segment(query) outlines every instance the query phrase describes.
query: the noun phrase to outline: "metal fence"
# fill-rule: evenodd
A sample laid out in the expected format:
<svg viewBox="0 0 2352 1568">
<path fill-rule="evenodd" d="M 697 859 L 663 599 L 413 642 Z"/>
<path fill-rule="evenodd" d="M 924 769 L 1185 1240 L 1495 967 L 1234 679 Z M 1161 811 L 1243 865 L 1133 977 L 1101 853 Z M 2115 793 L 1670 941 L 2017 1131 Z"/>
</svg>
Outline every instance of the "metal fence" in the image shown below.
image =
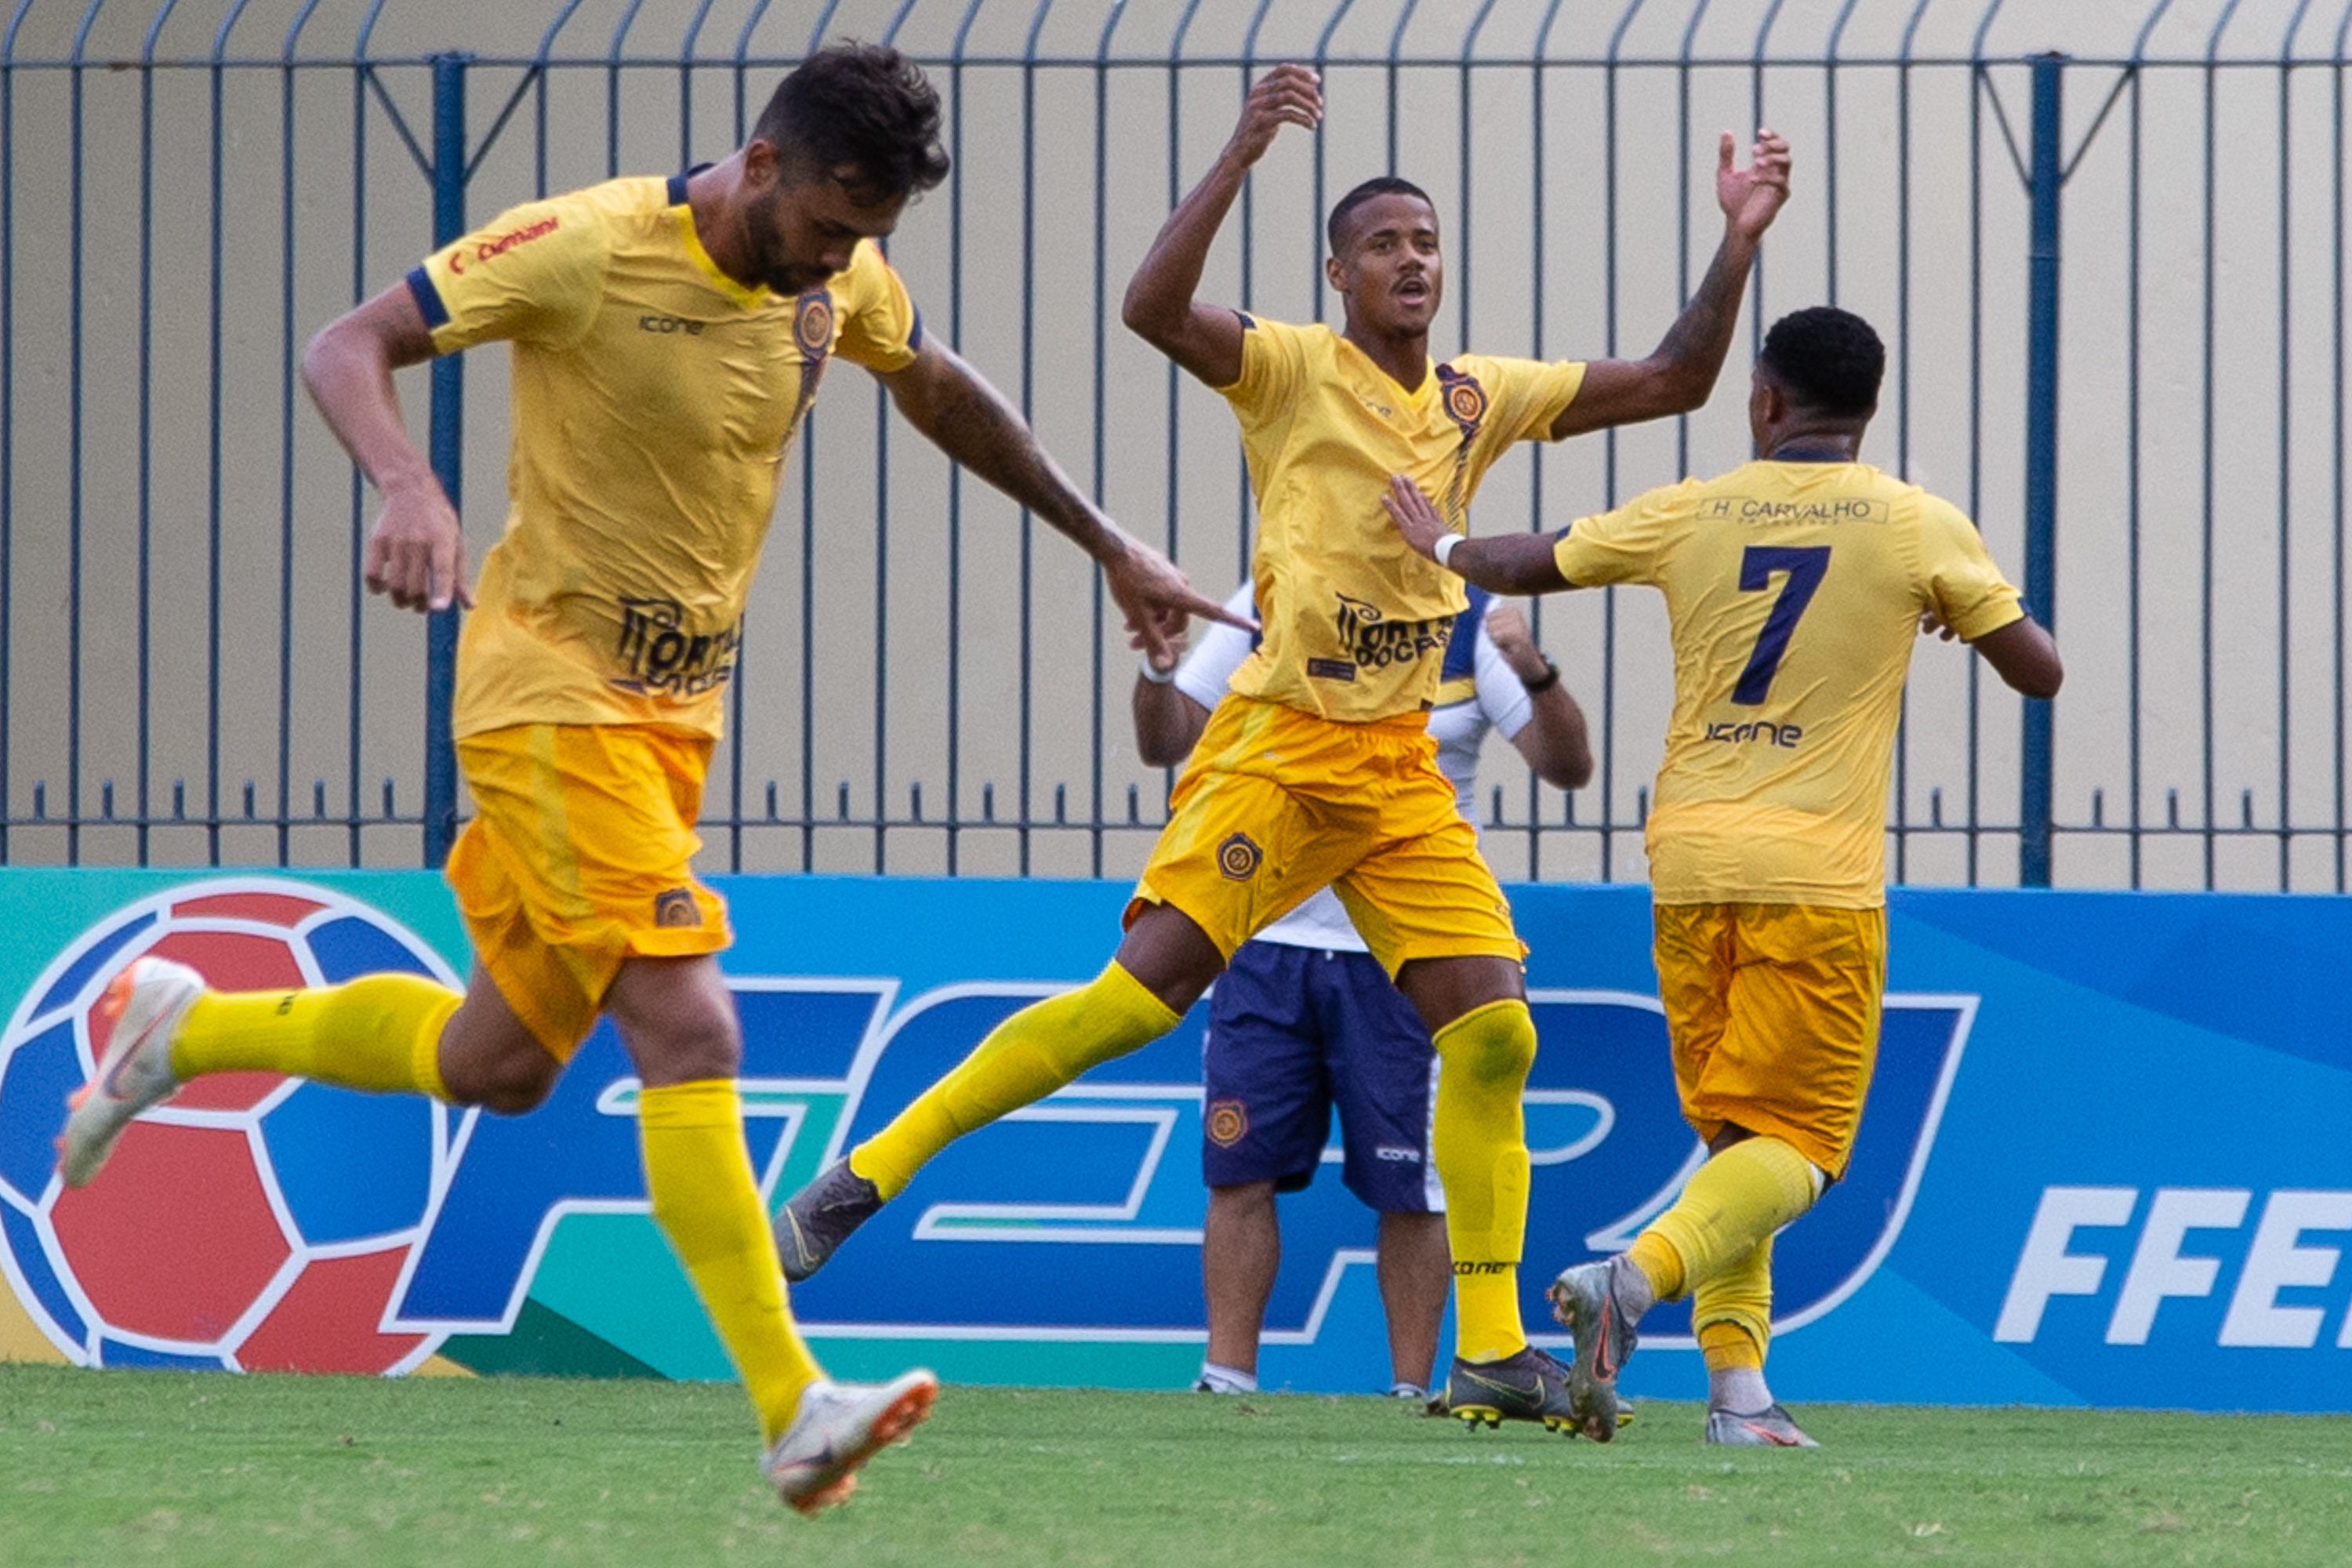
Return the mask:
<svg viewBox="0 0 2352 1568">
<path fill-rule="evenodd" d="M 1867 456 L 1961 502 L 2061 636 L 2071 679 L 2059 703 L 2029 710 L 1936 644 L 1916 659 L 1889 818 L 1894 873 L 1915 881 L 2343 889 L 2347 869 L 2345 186 L 2347 0 L 548 0 L 494 7 L 411 0 L 15 0 L 0 53 L 0 862 L 410 866 L 433 858 L 463 807 L 442 740 L 452 633 L 365 602 L 355 579 L 369 502 L 296 387 L 291 366 L 308 332 L 446 237 L 531 195 L 723 155 L 793 60 L 835 36 L 893 40 L 922 61 L 946 95 L 956 171 L 892 242 L 928 321 L 1019 401 L 1078 480 L 1218 593 L 1245 570 L 1250 507 L 1229 416 L 1115 323 L 1115 298 L 1169 206 L 1207 165 L 1256 71 L 1288 58 L 1323 68 L 1329 120 L 1276 147 L 1228 227 L 1203 292 L 1286 319 L 1321 320 L 1319 215 L 1339 190 L 1391 168 L 1432 190 L 1447 235 L 1448 310 L 1432 349 L 1581 357 L 1646 353 L 1714 248 L 1713 135 L 1769 122 L 1796 145 L 1798 194 L 1769 240 L 1745 325 L 1828 299 L 1875 320 L 1895 353 Z M 1167 774 L 1137 763 L 1125 721 L 1131 663 L 1087 562 L 989 490 L 957 475 L 856 382 L 836 379 L 803 437 L 772 531 L 704 825 L 712 868 L 1118 876 L 1133 871 L 1163 815 Z M 1662 620 L 1651 595 L 1612 590 L 1543 602 L 1538 626 L 1593 719 L 1601 769 L 1591 787 L 1562 796 L 1495 748 L 1480 787 L 1490 852 L 1505 877 L 1638 879 L 1641 826 L 1669 697 Z M 1687 419 L 1570 442 L 1503 465 L 1481 491 L 1479 530 L 1557 526 L 1651 485 L 1746 457 L 1738 354 L 1711 406 Z M 504 361 L 477 353 L 404 385 L 479 552 L 503 510 Z"/>
</svg>

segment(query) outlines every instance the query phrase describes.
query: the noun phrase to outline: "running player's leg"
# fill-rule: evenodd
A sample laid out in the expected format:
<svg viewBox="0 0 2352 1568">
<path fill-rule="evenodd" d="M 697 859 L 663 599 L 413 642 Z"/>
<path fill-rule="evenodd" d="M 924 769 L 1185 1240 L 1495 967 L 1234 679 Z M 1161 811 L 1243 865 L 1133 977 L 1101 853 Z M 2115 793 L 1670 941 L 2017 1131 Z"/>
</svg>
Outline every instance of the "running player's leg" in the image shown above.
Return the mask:
<svg viewBox="0 0 2352 1568">
<path fill-rule="evenodd" d="M 1214 710 L 1171 800 L 1172 816 L 1144 869 L 1115 959 L 1091 983 L 1015 1013 L 887 1125 L 790 1199 L 774 1221 L 788 1279 L 804 1279 L 825 1262 L 844 1239 L 910 1182 L 918 1170 L 955 1138 L 1054 1092 L 1094 1065 L 1132 1051 L 1172 1029 L 1245 938 L 1316 890 L 1349 861 L 1286 786 L 1255 765 L 1271 729 L 1320 722 L 1276 705 L 1226 702 Z"/>
<path fill-rule="evenodd" d="M 618 957 L 582 962 L 546 945 L 532 920 L 532 907 L 549 903 L 551 877 L 569 879 L 570 856 L 537 856 L 533 825 L 568 820 L 569 811 L 547 809 L 572 787 L 542 746 L 523 738 L 541 731 L 509 732 L 459 744 L 478 809 L 453 853 L 449 875 L 479 957 L 475 977 L 463 994 L 422 975 L 387 972 L 320 988 L 242 994 L 212 992 L 194 969 L 152 955 L 135 959 L 110 985 L 100 1012 L 115 1022 L 92 1082 L 77 1093 L 60 1143 L 60 1168 L 69 1185 L 92 1180 L 133 1116 L 196 1076 L 232 1070 L 278 1071 L 364 1091 L 418 1093 L 512 1113 L 539 1104 L 594 1020 L 595 1000 Z M 530 1001 L 527 1017 L 509 998 Z"/>
<path fill-rule="evenodd" d="M 1748 1260 L 1757 1246 L 1811 1206 L 1827 1182 L 1844 1169 L 1874 1055 L 1884 971 L 1884 912 L 1744 905 L 1661 907 L 1656 912 L 1657 956 L 1685 1114 L 1709 1141 L 1710 1157 L 1633 1247 L 1633 1258 L 1658 1296 L 1679 1295 Z"/>
<path fill-rule="evenodd" d="M 173 1046 L 173 1068 L 181 1077 L 237 1069 L 277 1070 L 360 1089 L 415 1091 L 513 1113 L 542 1101 L 572 1051 L 593 1026 L 603 994 L 629 948 L 629 918 L 614 911 L 642 901 L 638 921 L 651 928 L 659 897 L 693 916 L 666 944 L 677 952 L 725 943 L 723 905 L 692 884 L 686 864 L 694 845 L 675 793 L 696 788 L 704 746 L 669 737 L 652 741 L 626 730 L 530 726 L 461 740 L 458 755 L 478 811 L 455 847 L 447 871 L 478 957 L 476 971 L 463 996 L 422 976 L 386 973 L 304 992 L 200 994 L 188 1008 Z"/>
<path fill-rule="evenodd" d="M 806 1513 L 843 1500 L 866 1458 L 925 1419 L 937 1389 L 937 1378 L 919 1369 L 880 1387 L 844 1387 L 826 1381 L 789 1315 L 776 1248 L 749 1159 L 736 1077 L 740 1060 L 740 1026 L 731 996 L 714 956 L 632 957 L 624 962 L 604 1000 L 638 1073 L 640 1147 L 650 1211 L 682 1265 L 751 1399 L 762 1428 L 763 1470 L 787 1503 Z"/>
<path fill-rule="evenodd" d="M 1088 984 L 1024 1008 L 992 1030 L 967 1058 L 848 1156 L 850 1171 L 870 1182 L 882 1201 L 896 1196 L 923 1164 L 954 1139 L 1054 1092 L 1091 1067 L 1139 1047 L 1171 1030 L 1222 969 L 1223 957 L 1190 919 L 1171 906 L 1153 905 L 1139 912 L 1110 964 Z"/>
<path fill-rule="evenodd" d="M 1883 911 L 1813 910 L 1796 906 L 1659 906 L 1655 953 L 1685 1117 L 1708 1139 L 1710 1154 L 1669 1208 L 1643 1230 L 1625 1255 L 1564 1271 L 1551 1289 L 1557 1310 L 1580 1333 L 1576 1373 L 1585 1372 L 1589 1335 L 1611 1381 L 1619 1332 L 1629 1349 L 1635 1324 L 1653 1301 L 1692 1294 L 1707 1300 L 1706 1321 L 1718 1326 L 1708 1365 L 1728 1398 L 1761 1390 L 1762 1358 L 1769 1338 L 1769 1237 L 1809 1210 L 1846 1162 L 1874 1053 L 1884 970 Z M 1711 1415 L 1709 1440 L 1743 1442 L 1769 1426 L 1774 1443 L 1810 1443 L 1784 1415 L 1711 1401 L 1711 1410 L 1735 1412 L 1748 1426 L 1723 1436 Z M 1755 1384 L 1738 1373 L 1752 1353 Z"/>
<path fill-rule="evenodd" d="M 789 1319 L 775 1248 L 748 1155 L 736 1079 L 740 1059 L 740 1028 L 732 1000 L 715 958 L 634 958 L 624 963 L 604 1000 L 642 1083 L 638 1115 L 641 1149 L 651 1214 L 678 1255 L 761 1418 L 764 1442 L 772 1443 L 789 1424 L 803 1392 L 821 1373 Z"/>
<path fill-rule="evenodd" d="M 1466 1420 L 1528 1419 L 1558 1427 L 1569 1414 L 1562 1370 L 1526 1342 L 1517 1294 L 1517 1270 L 1523 1251 L 1529 1181 L 1521 1097 L 1537 1047 L 1532 1018 L 1525 1002 L 1520 944 L 1500 889 L 1477 851 L 1475 832 L 1455 810 L 1452 790 L 1432 764 L 1423 779 L 1407 774 L 1383 807 L 1387 838 L 1335 885 L 1356 924 L 1428 1026 L 1440 1065 L 1431 1148 L 1444 1188 L 1458 1331 L 1447 1403 Z"/>
</svg>

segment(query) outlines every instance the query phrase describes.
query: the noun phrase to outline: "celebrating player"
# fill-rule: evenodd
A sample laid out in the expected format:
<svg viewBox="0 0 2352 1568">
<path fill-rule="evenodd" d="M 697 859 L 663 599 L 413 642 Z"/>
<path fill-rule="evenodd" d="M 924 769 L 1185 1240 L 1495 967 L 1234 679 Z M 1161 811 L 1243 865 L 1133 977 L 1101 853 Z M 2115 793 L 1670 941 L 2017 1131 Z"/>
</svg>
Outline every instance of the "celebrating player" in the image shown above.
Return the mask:
<svg viewBox="0 0 2352 1568">
<path fill-rule="evenodd" d="M 1434 208 L 1423 192 L 1399 178 L 1372 179 L 1342 196 L 1328 216 L 1326 277 L 1344 300 L 1345 331 L 1286 326 L 1194 300 L 1208 247 L 1248 173 L 1285 125 L 1317 126 L 1323 106 L 1315 72 L 1286 64 L 1254 84 L 1237 128 L 1210 173 L 1169 217 L 1126 293 L 1126 323 L 1226 398 L 1238 417 L 1260 521 L 1254 569 L 1264 641 L 1234 679 L 1170 799 L 1172 816 L 1146 865 L 1115 960 L 1089 984 L 1016 1014 L 889 1124 L 796 1195 L 778 1219 L 787 1270 L 805 1275 L 953 1138 L 1054 1091 L 1090 1067 L 1169 1032 L 1246 938 L 1322 887 L 1334 886 L 1353 923 L 1429 1027 L 1441 1062 L 1432 1144 L 1445 1198 L 1459 1331 L 1446 1398 L 1465 1420 L 1565 1422 L 1570 1409 L 1563 1369 L 1525 1342 L 1517 1282 L 1529 1179 L 1520 1097 L 1537 1044 L 1508 908 L 1434 759 L 1425 721 L 1464 594 L 1458 580 L 1416 557 L 1384 522 L 1380 505 L 1390 473 L 1407 470 L 1459 521 L 1484 472 L 1518 440 L 1565 436 L 1697 407 L 1720 371 L 1757 244 L 1787 196 L 1787 146 L 1763 132 L 1744 170 L 1723 137 L 1716 182 L 1727 231 L 1701 288 L 1648 360 L 1583 364 L 1466 355 L 1434 365 L 1426 342 L 1442 298 L 1443 263 Z"/>
<path fill-rule="evenodd" d="M 744 146 L 721 163 L 667 178 L 625 179 L 514 208 L 320 331 L 302 366 L 314 402 L 385 502 L 366 548 L 367 585 L 412 610 L 475 603 L 459 650 L 455 722 L 460 764 L 477 807 L 447 868 L 478 958 L 464 996 L 415 976 L 383 975 L 293 994 L 215 995 L 184 966 L 142 958 L 107 994 L 114 1028 L 97 1079 L 79 1094 L 60 1144 L 66 1182 L 89 1182 L 130 1119 L 197 1074 L 254 1068 L 515 1113 L 541 1101 L 601 1013 L 614 1019 L 643 1084 L 639 1124 L 647 1196 L 745 1384 L 764 1430 L 763 1469 L 788 1504 L 808 1513 L 845 1498 L 864 1460 L 925 1417 L 937 1381 L 919 1370 L 876 1388 L 825 1381 L 788 1316 L 773 1241 L 748 1159 L 737 1086 L 740 1026 L 715 955 L 730 942 L 724 903 L 691 873 L 698 802 L 785 450 L 835 354 L 872 371 L 908 420 L 946 452 L 1045 518 L 1099 561 L 1138 645 L 1163 651 L 1189 613 L 1222 616 L 1161 555 L 1123 534 L 1070 484 L 1005 399 L 923 327 L 879 248 L 911 197 L 946 177 L 938 95 L 910 61 L 888 47 L 845 46 L 817 52 L 783 79 Z M 458 517 L 400 419 L 392 370 L 499 338 L 513 345 L 511 511 L 470 594 Z"/>
<path fill-rule="evenodd" d="M 1276 1196 L 1312 1183 L 1338 1110 L 1346 1186 L 1379 1214 L 1375 1268 L 1387 1325 L 1393 1396 L 1426 1402 L 1450 1278 L 1443 1196 L 1429 1148 L 1435 1070 L 1429 1034 L 1327 887 L 1240 944 L 1212 993 L 1203 1050 L 1203 1175 L 1210 1190 L 1201 1253 L 1209 1342 L 1196 1390 L 1254 1393 L 1264 1315 L 1278 1271 L 1281 1246 Z M 1498 731 L 1545 781 L 1565 790 L 1582 786 L 1593 769 L 1586 722 L 1557 665 L 1535 644 L 1521 611 L 1474 589 L 1449 637 L 1428 729 L 1462 813 L 1470 818 L 1481 743 Z M 1142 661 L 1131 700 L 1141 757 L 1150 763 L 1182 763 L 1255 644 L 1244 632 L 1213 626 L 1172 671 Z M 1245 581 L 1226 605 L 1238 612 L 1254 605 L 1255 584 Z"/>
<path fill-rule="evenodd" d="M 1844 310 L 1819 307 L 1788 315 L 1771 327 L 1754 371 L 1748 414 L 1758 458 L 1718 478 L 1658 489 L 1554 534 L 1464 540 L 1406 474 L 1394 479 L 1388 506 L 1413 551 L 1494 592 L 1526 594 L 1617 583 L 1654 584 L 1664 595 L 1675 654 L 1675 701 L 1645 833 L 1654 904 L 1654 955 L 1683 1112 L 1710 1151 L 1675 1203 L 1619 1255 L 1563 1270 L 1549 1293 L 1576 1342 L 1569 1394 L 1581 1430 L 1601 1442 L 1615 1435 L 1615 1381 L 1652 1302 L 1688 1295 L 1710 1379 L 1706 1441 L 1744 1446 L 1812 1446 L 1769 1391 L 1762 1372 L 1769 1334 L 1771 1238 L 1844 1172 L 1875 1055 L 1885 974 L 1884 814 L 1903 689 L 1919 626 L 1962 637 L 2017 691 L 2052 698 L 2063 679 L 2057 649 L 1992 563 L 1970 521 L 1944 500 L 1857 461 L 1883 376 L 1884 349 L 1869 324 Z"/>
</svg>

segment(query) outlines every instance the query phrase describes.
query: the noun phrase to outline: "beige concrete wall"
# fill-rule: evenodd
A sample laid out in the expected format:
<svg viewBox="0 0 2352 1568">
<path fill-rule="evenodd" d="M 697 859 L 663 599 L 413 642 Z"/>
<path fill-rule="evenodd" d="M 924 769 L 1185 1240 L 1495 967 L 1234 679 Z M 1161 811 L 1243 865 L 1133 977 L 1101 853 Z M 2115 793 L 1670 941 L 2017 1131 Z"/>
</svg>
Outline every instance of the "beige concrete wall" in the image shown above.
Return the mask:
<svg viewBox="0 0 2352 1568">
<path fill-rule="evenodd" d="M 58 817 L 77 768 L 81 815 L 131 812 L 143 759 L 152 811 L 169 812 L 173 779 L 237 818 L 247 778 L 274 819 L 282 749 L 297 817 L 323 779 L 329 816 L 420 804 L 422 626 L 352 589 L 359 533 L 347 466 L 289 380 L 307 333 L 428 248 L 428 191 L 388 109 L 427 139 L 425 52 L 465 47 L 475 142 L 512 97 L 556 7 L 391 1 L 370 37 L 383 101 L 343 69 L 367 9 L 329 0 L 295 39 L 295 67 L 11 71 L 6 802 L 21 824 L 39 780 Z M 1686 0 L 1631 6 L 1613 75 L 1599 65 L 1629 7 L 1497 0 L 1465 52 L 1471 5 L 1365 1 L 1329 32 L 1326 129 L 1277 145 L 1213 257 L 1203 295 L 1294 320 L 1330 310 L 1317 273 L 1319 207 L 1390 161 L 1433 191 L 1448 233 L 1449 304 L 1432 348 L 1580 356 L 1645 353 L 1706 264 L 1719 228 L 1708 175 L 1715 132 L 1767 121 L 1795 143 L 1797 195 L 1769 241 L 1752 320 L 1832 297 L 1874 319 L 1898 352 L 1869 456 L 1969 506 L 2011 574 L 2022 575 L 2026 199 L 2008 141 L 2028 133 L 2025 68 L 1966 68 L 1985 5 L 1899 0 L 1716 0 L 1686 38 Z M 2088 143 L 2064 195 L 2059 621 L 2071 676 L 2057 718 L 2059 821 L 2146 821 L 2238 822 L 2326 828 L 2341 819 L 2339 71 L 2151 68 L 2111 101 L 2120 70 L 2091 62 L 2067 75 L 2068 146 Z M 834 377 L 786 481 L 743 660 L 745 719 L 713 777 L 711 810 L 761 817 L 773 779 L 782 816 L 831 817 L 844 780 L 853 818 L 947 817 L 1016 819 L 1091 816 L 1159 817 L 1164 775 L 1135 763 L 1124 717 L 1131 661 L 1078 553 L 943 464 L 850 372 Z M 910 209 L 892 250 L 931 324 L 1030 410 L 1051 449 L 1115 514 L 1221 594 L 1241 570 L 1245 497 L 1228 415 L 1116 324 L 1116 298 L 1160 222 L 1231 128 L 1254 3 L 1202 0 L 1180 42 L 1173 0 L 1108 5 L 845 1 L 827 31 L 898 39 L 928 60 L 958 111 L 958 181 Z M 469 187 L 475 219 L 533 193 L 722 154 L 736 140 L 737 49 L 751 5 L 713 5 L 681 73 L 686 0 L 646 0 L 608 71 L 622 5 L 591 0 L 551 41 L 545 91 L 527 90 Z M 1547 602 L 1540 630 L 1602 731 L 1604 776 L 1573 801 L 1579 829 L 1493 839 L 1506 876 L 1638 878 L 1637 816 L 1665 713 L 1664 643 L 1654 597 L 1632 592 Z M 1714 404 L 1689 420 L 1568 443 L 1503 465 L 1479 498 L 1480 528 L 1556 527 L 1646 486 L 1745 457 L 1741 401 L 1749 321 Z M 1933 645 L 1916 661 L 1898 806 L 1908 823 L 2015 820 L 2018 708 L 1955 650 Z M 1150 833 L 972 826 L 956 837 L 957 869 L 1052 874 L 1131 873 Z M 1994 8 L 1985 53 L 2128 57 L 2149 5 L 2013 3 Z M 502 515 L 504 361 L 495 350 L 467 356 L 464 509 L 478 552 Z M 2077 833 L 2060 839 L 2062 882 L 2201 885 L 2209 845 L 2193 833 L 2148 842 Z M 2220 40 L 2222 59 L 2326 56 L 2335 40 L 2284 0 L 2246 0 Z M 2011 837 L 1910 837 L 1903 870 L 1916 880 L 2012 879 Z M 753 110 L 825 12 L 804 1 L 763 9 L 740 76 Z M 136 858 L 131 828 L 16 826 L 12 860 Z M 37 0 L 20 14 L 18 61 L 66 58 L 88 8 Z M 276 61 L 299 6 L 261 0 L 239 12 L 225 57 Z M 1312 55 L 1334 6 L 1265 7 L 1255 58 Z M 2260 832 L 2212 847 L 2219 885 L 2280 886 L 2280 840 Z M 2140 46 L 2153 58 L 2202 58 L 2221 4 L 2174 5 Z M 158 59 L 209 55 L 226 7 L 175 5 L 154 37 Z M 99 7 L 84 58 L 137 59 L 155 8 Z M 948 869 L 944 829 L 894 826 L 878 855 L 889 870 Z M 808 863 L 845 871 L 877 866 L 873 828 L 814 829 Z M 2314 835 L 2285 852 L 2288 885 L 2336 886 L 2337 847 Z M 740 850 L 750 869 L 803 865 L 802 832 L 755 827 Z M 230 862 L 277 859 L 278 830 L 230 824 L 216 841 Z M 177 863 L 214 853 L 211 832 L 158 827 L 144 853 Z M 297 827 L 296 863 L 346 862 L 348 829 Z M 413 864 L 414 828 L 369 827 L 362 859 Z M 1498 746 L 1488 773 L 1524 823 L 1531 787 Z M 421 435 L 426 377 L 401 384 Z"/>
</svg>

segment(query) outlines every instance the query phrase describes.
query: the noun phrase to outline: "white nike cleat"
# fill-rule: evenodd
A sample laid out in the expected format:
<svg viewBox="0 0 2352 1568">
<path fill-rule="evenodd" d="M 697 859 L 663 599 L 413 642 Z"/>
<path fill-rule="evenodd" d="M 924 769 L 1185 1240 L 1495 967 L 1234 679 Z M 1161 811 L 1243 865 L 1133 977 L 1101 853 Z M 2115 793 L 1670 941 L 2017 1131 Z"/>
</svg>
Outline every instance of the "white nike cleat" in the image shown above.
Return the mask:
<svg viewBox="0 0 2352 1568">
<path fill-rule="evenodd" d="M 940 1384 L 935 1374 L 917 1368 L 883 1385 L 836 1384 L 821 1377 L 805 1389 L 793 1422 L 762 1456 L 761 1468 L 784 1502 L 806 1516 L 845 1501 L 856 1487 L 856 1470 L 880 1448 L 902 1441 L 929 1415 Z"/>
<path fill-rule="evenodd" d="M 1818 1447 L 1817 1442 L 1801 1429 L 1785 1408 L 1776 1403 L 1757 1413 L 1740 1413 L 1719 1407 L 1708 1410 L 1704 1441 L 1716 1445 L 1784 1447 Z"/>
<path fill-rule="evenodd" d="M 69 1114 L 58 1142 L 60 1173 L 67 1187 L 85 1186 L 101 1169 L 124 1129 L 142 1111 L 172 1095 L 181 1084 L 171 1067 L 171 1044 L 194 1001 L 206 989 L 204 978 L 188 966 L 152 955 L 135 959 L 110 981 L 98 1005 L 98 1016 L 111 1020 L 111 1033 L 94 1078 L 68 1098 Z"/>
</svg>

